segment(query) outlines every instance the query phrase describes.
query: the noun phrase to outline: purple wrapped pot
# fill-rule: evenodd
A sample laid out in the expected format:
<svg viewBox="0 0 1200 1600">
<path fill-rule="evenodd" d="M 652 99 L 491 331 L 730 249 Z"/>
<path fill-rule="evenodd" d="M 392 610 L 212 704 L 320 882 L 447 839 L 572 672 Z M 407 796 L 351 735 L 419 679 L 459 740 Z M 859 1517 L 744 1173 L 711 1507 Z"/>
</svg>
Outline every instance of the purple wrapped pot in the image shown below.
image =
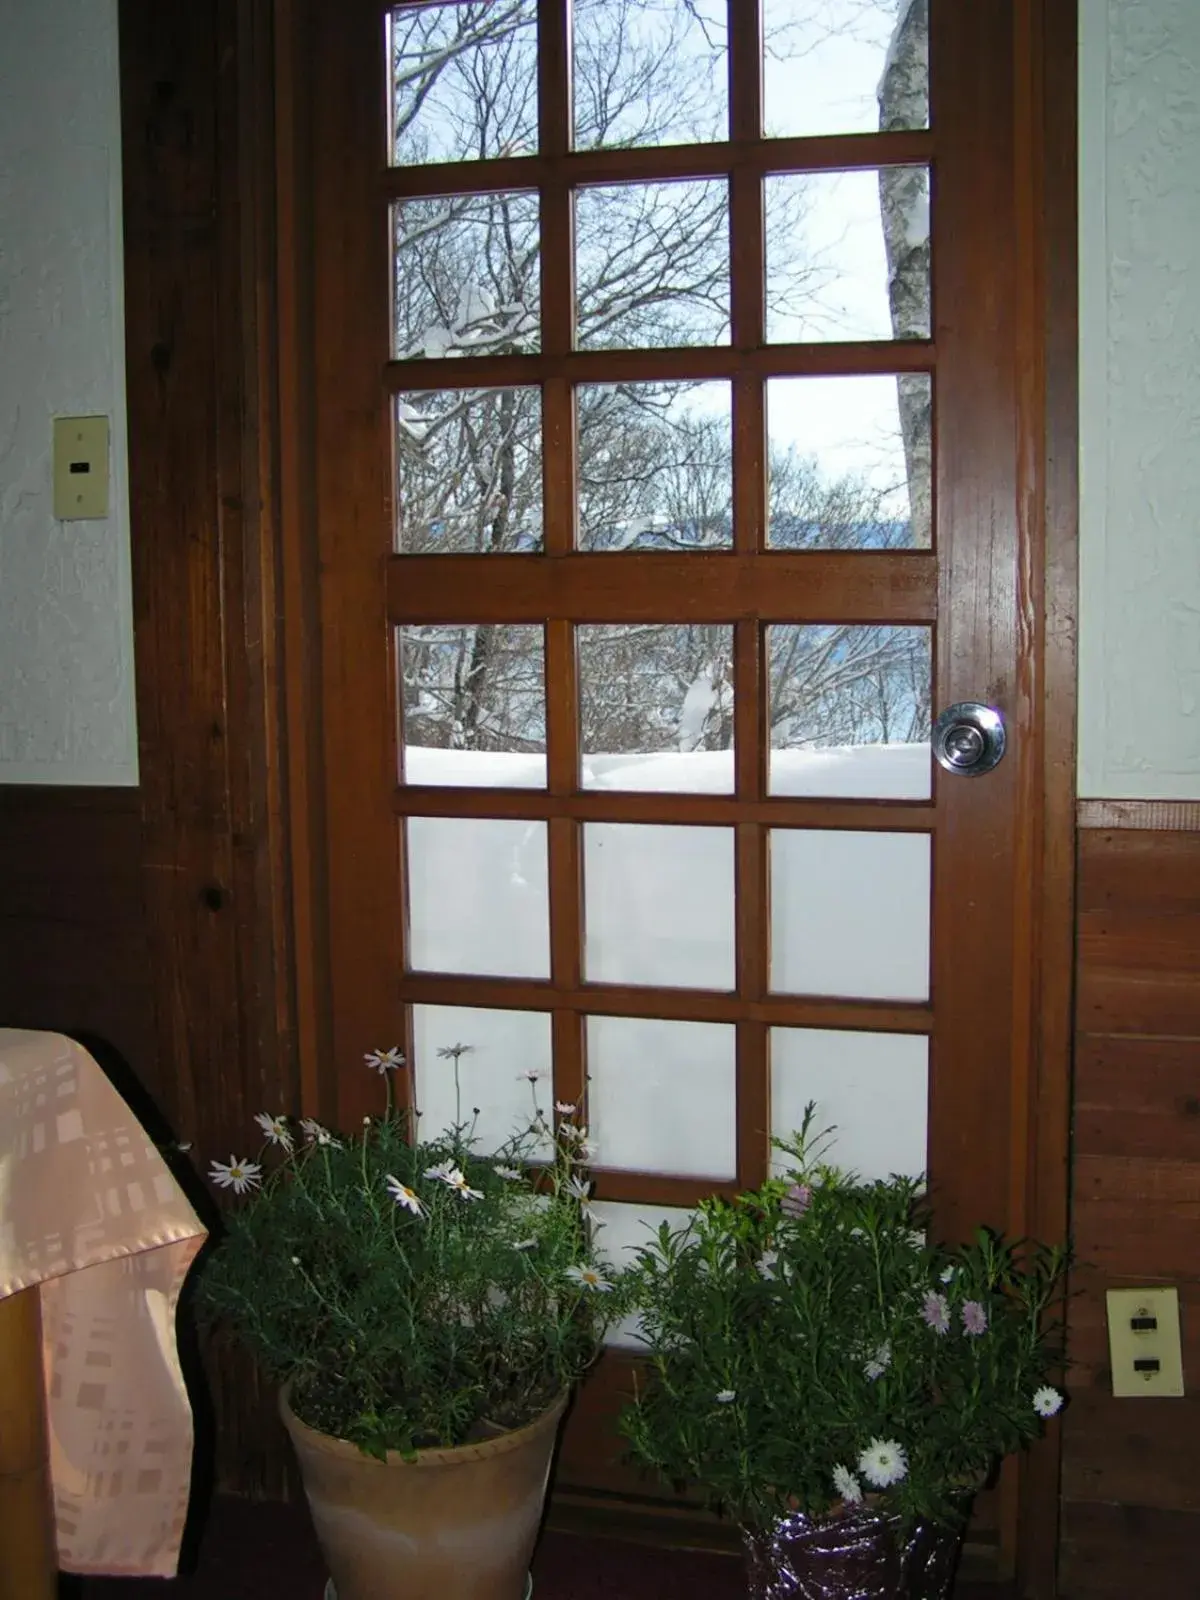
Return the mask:
<svg viewBox="0 0 1200 1600">
<path fill-rule="evenodd" d="M 898 1519 L 858 1505 L 826 1516 L 810 1517 L 798 1512 L 788 1513 L 766 1532 L 744 1530 L 750 1600 L 947 1600 L 951 1592 L 962 1532 L 919 1522 L 904 1535 Z"/>
</svg>

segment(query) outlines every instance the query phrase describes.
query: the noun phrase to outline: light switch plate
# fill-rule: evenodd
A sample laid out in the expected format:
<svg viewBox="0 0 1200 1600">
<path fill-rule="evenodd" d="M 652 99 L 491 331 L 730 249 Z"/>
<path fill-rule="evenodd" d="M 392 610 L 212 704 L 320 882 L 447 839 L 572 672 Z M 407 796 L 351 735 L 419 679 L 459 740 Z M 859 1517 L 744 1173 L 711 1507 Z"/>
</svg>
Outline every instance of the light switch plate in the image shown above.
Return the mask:
<svg viewBox="0 0 1200 1600">
<path fill-rule="evenodd" d="M 1178 1294 L 1174 1286 L 1137 1289 L 1111 1289 L 1106 1294 L 1113 1395 L 1119 1397 L 1179 1397 L 1184 1396 Z"/>
<path fill-rule="evenodd" d="M 54 419 L 53 456 L 53 513 L 57 520 L 103 519 L 108 515 L 109 487 L 109 421 L 105 415 Z"/>
</svg>

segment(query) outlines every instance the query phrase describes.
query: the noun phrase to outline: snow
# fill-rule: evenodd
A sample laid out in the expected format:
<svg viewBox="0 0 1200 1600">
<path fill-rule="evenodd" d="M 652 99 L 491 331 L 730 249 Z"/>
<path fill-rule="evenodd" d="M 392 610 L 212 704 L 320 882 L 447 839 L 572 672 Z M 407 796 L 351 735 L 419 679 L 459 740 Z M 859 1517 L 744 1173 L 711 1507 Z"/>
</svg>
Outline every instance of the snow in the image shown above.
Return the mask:
<svg viewBox="0 0 1200 1600">
<path fill-rule="evenodd" d="M 546 788 L 546 760 L 544 754 L 497 752 L 433 748 L 410 744 L 405 746 L 404 761 L 406 779 L 409 784 L 434 786 L 516 788 Z"/>
<path fill-rule="evenodd" d="M 436 359 L 447 355 L 455 341 L 454 334 L 442 324 L 432 324 L 424 330 L 421 341 L 422 354 L 428 359 Z"/>
<path fill-rule="evenodd" d="M 909 249 L 915 249 L 927 243 L 930 237 L 930 201 L 927 189 L 921 188 L 914 195 L 905 215 L 905 242 Z"/>
<path fill-rule="evenodd" d="M 777 991 L 919 1001 L 929 993 L 930 836 L 927 832 L 788 827 L 771 830 L 772 984 Z M 592 822 L 583 829 L 587 976 L 590 981 L 728 990 L 734 987 L 734 835 L 732 826 Z M 416 970 L 542 978 L 549 976 L 547 828 L 543 820 L 415 816 L 409 819 L 410 960 Z M 863 791 L 902 790 L 910 787 L 902 746 L 826 752 L 777 752 L 787 766 L 807 770 L 833 794 L 845 792 L 838 771 L 852 773 Z M 425 774 L 445 784 L 481 770 L 529 780 L 542 757 L 425 750 Z M 690 763 L 711 768 L 714 756 L 669 754 L 642 760 L 664 762 L 686 778 Z"/>
<path fill-rule="evenodd" d="M 677 732 L 678 751 L 686 753 L 694 752 L 702 739 L 705 722 L 717 699 L 711 668 L 705 667 L 689 686 L 680 709 Z"/>
<path fill-rule="evenodd" d="M 931 792 L 930 746 L 923 743 L 845 746 L 770 751 L 770 793 L 775 796 L 823 798 L 928 799 Z M 647 753 L 583 753 L 581 787 L 586 790 L 704 794 L 731 794 L 734 786 L 733 752 L 727 750 Z M 405 772 L 409 784 L 462 787 L 545 788 L 547 763 L 543 754 L 451 750 L 410 745 L 405 747 Z"/>
<path fill-rule="evenodd" d="M 771 831 L 772 986 L 779 992 L 839 994 L 851 998 L 923 998 L 929 983 L 930 836 L 923 832 L 788 827 Z M 732 989 L 735 976 L 734 852 L 732 827 L 591 823 L 584 825 L 585 976 L 588 981 Z M 731 1025 L 604 1016 L 604 988 L 595 989 L 595 1014 L 588 1016 L 589 1114 L 599 1146 L 597 1167 L 716 1179 L 733 1175 L 737 1090 Z M 549 974 L 549 908 L 546 824 L 540 820 L 416 817 L 408 819 L 410 960 L 414 970 L 545 979 Z M 829 1156 L 870 1176 L 919 1171 L 925 1160 L 928 1051 L 923 1035 L 778 1027 L 772 1034 L 772 1132 L 790 1134 L 813 1098 L 823 1125 L 838 1125 Z M 423 1132 L 430 1135 L 455 1119 L 454 1065 L 436 1053 L 459 1043 L 472 1047 L 460 1060 L 461 1113 L 478 1109 L 479 1148 L 494 1148 L 552 1098 L 549 1013 L 503 1008 L 414 1006 L 414 1066 Z M 910 799 L 929 792 L 929 747 L 914 745 L 771 752 L 776 792 Z M 729 752 L 596 755 L 584 767 L 593 788 L 729 792 L 733 777 Z M 407 748 L 409 780 L 448 786 L 545 787 L 544 756 Z M 601 1248 L 616 1259 L 647 1238 L 646 1224 L 685 1222 L 687 1212 L 612 1202 L 597 1205 Z M 636 1344 L 636 1324 L 622 1323 L 610 1342 Z"/>
</svg>

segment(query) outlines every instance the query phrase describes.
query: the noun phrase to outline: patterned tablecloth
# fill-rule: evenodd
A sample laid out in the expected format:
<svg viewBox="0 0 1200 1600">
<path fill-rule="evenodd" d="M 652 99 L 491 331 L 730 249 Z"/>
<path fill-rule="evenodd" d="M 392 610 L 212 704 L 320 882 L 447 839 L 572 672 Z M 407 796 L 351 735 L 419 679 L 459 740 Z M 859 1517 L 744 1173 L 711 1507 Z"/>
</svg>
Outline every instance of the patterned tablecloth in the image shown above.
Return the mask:
<svg viewBox="0 0 1200 1600">
<path fill-rule="evenodd" d="M 98 1065 L 83 1048 L 61 1035 L 0 1029 L 0 1298 L 40 1284 L 45 1392 L 59 1566 L 68 1572 L 174 1576 L 187 1506 L 193 1443 L 192 1414 L 176 1353 L 175 1314 L 178 1294 L 206 1232 L 157 1150 Z"/>
</svg>

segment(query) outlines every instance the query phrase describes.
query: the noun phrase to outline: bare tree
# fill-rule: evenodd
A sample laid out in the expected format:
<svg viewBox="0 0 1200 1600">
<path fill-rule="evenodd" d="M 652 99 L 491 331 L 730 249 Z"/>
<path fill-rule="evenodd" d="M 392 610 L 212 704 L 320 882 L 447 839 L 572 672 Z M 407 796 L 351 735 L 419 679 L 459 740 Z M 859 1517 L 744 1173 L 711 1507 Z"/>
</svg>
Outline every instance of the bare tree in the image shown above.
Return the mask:
<svg viewBox="0 0 1200 1600">
<path fill-rule="evenodd" d="M 582 385 L 577 394 L 579 543 L 595 550 L 720 548 L 732 542 L 732 470 L 727 385 L 621 384 Z M 585 188 L 576 201 L 577 343 L 584 348 L 710 344 L 729 337 L 728 199 L 723 180 Z M 394 435 L 400 545 L 405 551 L 510 552 L 537 550 L 541 544 L 540 397 L 535 389 L 410 392 L 397 399 Z M 403 202 L 394 207 L 394 348 L 400 358 L 529 352 L 539 347 L 539 231 L 535 196 L 502 192 Z M 393 26 L 393 151 L 399 161 L 462 159 L 530 150 L 537 136 L 532 74 L 537 48 L 532 0 L 480 2 L 402 11 Z M 657 143 L 722 136 L 723 109 L 712 89 L 724 66 L 717 0 L 575 0 L 575 146 Z M 581 704 L 586 750 L 728 749 L 732 741 L 731 645 L 729 628 L 667 625 L 581 631 Z M 798 744 L 899 737 L 921 721 L 920 661 L 914 629 L 771 629 L 769 655 L 771 721 L 782 743 Z M 403 649 L 407 739 L 411 743 L 486 750 L 545 748 L 537 629 L 476 627 L 407 630 Z M 899 544 L 913 536 L 885 515 L 883 492 L 853 478 L 829 483 L 795 452 L 775 452 L 771 462 L 771 542 L 793 548 Z M 802 186 L 774 216 L 772 291 L 786 310 L 822 286 L 823 272 L 796 247 L 806 202 Z"/>
</svg>

